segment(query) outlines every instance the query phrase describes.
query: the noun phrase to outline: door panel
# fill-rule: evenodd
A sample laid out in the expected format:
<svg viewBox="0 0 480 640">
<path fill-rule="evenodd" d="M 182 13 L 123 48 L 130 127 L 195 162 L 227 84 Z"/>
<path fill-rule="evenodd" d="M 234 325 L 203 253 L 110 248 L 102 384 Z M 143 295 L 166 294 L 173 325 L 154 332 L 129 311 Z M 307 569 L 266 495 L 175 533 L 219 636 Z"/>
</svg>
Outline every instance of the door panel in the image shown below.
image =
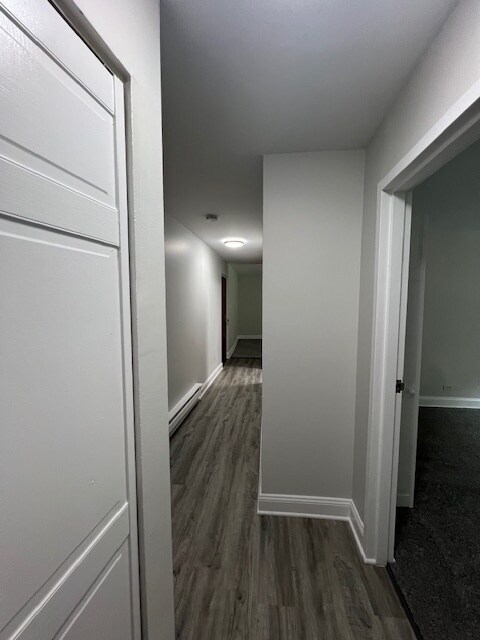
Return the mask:
<svg viewBox="0 0 480 640">
<path fill-rule="evenodd" d="M 0 634 L 1 640 L 29 640 L 52 639 L 74 610 L 82 607 L 89 591 L 96 582 L 103 568 L 111 561 L 112 557 L 121 546 L 125 547 L 124 554 L 131 552 L 124 542 L 129 534 L 128 505 L 123 505 L 102 523 L 96 529 L 71 555 L 20 611 L 13 617 Z M 131 605 L 131 599 L 127 606 L 130 617 L 135 610 Z M 97 636 L 87 637 L 83 640 L 96 640 Z M 135 637 L 130 627 L 128 638 Z M 124 588 L 129 591 L 128 577 Z"/>
<path fill-rule="evenodd" d="M 394 426 L 392 444 L 393 457 L 392 462 L 392 473 L 390 491 L 390 503 L 388 549 L 387 554 L 389 563 L 394 561 L 394 552 L 398 474 L 400 427 L 403 395 L 397 387 L 399 381 L 403 381 L 404 369 L 407 300 L 408 296 L 408 282 L 411 224 L 411 192 L 395 194 L 392 203 L 392 237 L 402 238 L 402 251 L 397 244 L 395 255 L 392 256 L 391 264 L 401 266 L 401 276 L 395 283 L 395 295 L 399 302 L 399 312 L 397 318 L 397 329 L 392 324 L 392 335 L 397 335 L 396 364 L 396 379 L 391 380 L 392 390 L 395 394 Z"/>
<path fill-rule="evenodd" d="M 58 183 L 46 178 L 29 167 L 25 167 L 0 157 L 0 211 L 5 214 L 20 217 L 84 235 L 112 244 L 119 244 L 119 228 L 117 210 L 106 206 Z M 0 155 L 2 152 L 2 143 L 0 139 Z"/>
<path fill-rule="evenodd" d="M 38 33 L 35 24 L 22 25 L 0 7 L 0 88 L 0 379 L 0 445 L 0 510 L 2 515 L 0 566 L 0 640 L 50 640 L 55 637 L 89 640 L 103 637 L 125 640 L 139 637 L 138 573 L 136 544 L 132 401 L 129 316 L 127 212 L 125 205 L 124 127 L 121 86 L 48 3 L 31 0 L 38 20 Z M 83 82 L 78 82 L 60 58 L 64 48 L 69 65 L 79 63 L 70 53 L 78 52 Z M 56 58 L 47 53 L 40 36 L 55 36 Z M 112 103 L 103 107 L 94 95 L 100 88 L 107 103 L 111 90 Z M 22 12 L 26 3 L 9 1 L 9 10 Z"/>
<path fill-rule="evenodd" d="M 123 403 L 119 285 L 116 249 L 3 219 L 0 223 L 0 249 L 3 273 L 15 274 L 15 278 L 1 278 L 0 299 L 9 301 L 1 313 L 0 333 L 10 339 L 1 342 L 0 359 L 8 368 L 2 367 L 0 381 L 4 399 L 2 414 L 2 444 L 0 456 L 3 525 L 2 542 L 9 550 L 7 567 L 0 556 L 0 572 L 10 586 L 0 601 L 0 617 L 8 620 L 49 577 L 61 563 L 107 515 L 113 507 L 126 501 L 126 487 L 123 433 Z M 15 579 L 20 566 L 25 568 L 27 581 Z M 61 537 L 52 536 L 52 531 L 62 531 Z M 32 521 L 36 523 L 33 532 L 30 527 Z"/>
<path fill-rule="evenodd" d="M 15 149 L 26 150 L 34 163 L 34 168 L 44 175 L 88 194 L 107 204 L 114 204 L 114 153 L 113 116 L 102 107 L 52 59 L 35 43 L 6 17 L 0 13 L 0 45 L 2 53 L 2 66 L 0 74 L 0 111 L 2 115 L 2 136 L 11 146 L 3 151 L 9 159 L 22 163 L 26 161 L 16 153 Z"/>
<path fill-rule="evenodd" d="M 128 581 L 128 550 L 125 543 L 108 564 L 86 596 L 82 604 L 73 614 L 55 638 L 55 640 L 84 640 L 88 638 L 123 640 L 129 640 L 131 624 L 129 604 Z"/>
<path fill-rule="evenodd" d="M 2 4 L 11 19 L 18 22 L 22 29 L 29 32 L 30 37 L 42 47 L 52 58 L 61 60 L 64 67 L 75 78 L 112 113 L 114 112 L 114 88 L 112 82 L 112 75 L 102 63 L 64 21 L 62 17 L 55 8 L 44 0 L 2 0 Z"/>
<path fill-rule="evenodd" d="M 410 257 L 407 312 L 406 323 L 405 356 L 404 375 L 405 389 L 402 402 L 399 454 L 397 500 L 397 506 L 414 507 L 414 499 L 419 403 L 420 397 L 421 365 L 425 287 L 426 256 L 424 238 L 424 233 L 426 221 L 417 212 L 412 218 L 411 248 Z"/>
</svg>

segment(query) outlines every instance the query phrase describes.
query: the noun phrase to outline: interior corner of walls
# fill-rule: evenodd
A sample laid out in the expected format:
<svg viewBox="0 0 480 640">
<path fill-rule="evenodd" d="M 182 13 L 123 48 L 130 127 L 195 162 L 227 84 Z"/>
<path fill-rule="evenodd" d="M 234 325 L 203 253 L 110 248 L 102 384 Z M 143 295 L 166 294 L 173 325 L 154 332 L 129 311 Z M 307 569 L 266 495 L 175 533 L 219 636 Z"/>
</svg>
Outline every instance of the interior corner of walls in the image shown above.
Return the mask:
<svg viewBox="0 0 480 640">
<path fill-rule="evenodd" d="M 352 526 L 354 533 L 363 549 L 364 527 L 364 523 L 359 513 L 355 503 L 352 498 L 350 506 L 350 518 Z"/>
<path fill-rule="evenodd" d="M 233 342 L 232 346 L 227 352 L 227 359 L 230 359 L 232 356 L 237 346 L 239 338 L 240 337 L 236 336 Z"/>
<path fill-rule="evenodd" d="M 348 520 L 352 534 L 356 544 L 359 553 L 364 563 L 373 565 L 377 564 L 376 559 L 367 556 L 365 550 L 365 532 L 363 520 L 362 520 L 356 507 L 355 502 L 351 499 L 350 512 Z"/>
<path fill-rule="evenodd" d="M 359 553 L 364 563 L 369 564 L 377 564 L 375 558 L 367 557 L 365 550 L 365 539 L 364 524 L 352 499 L 346 498 L 288 495 L 262 493 L 262 476 L 260 471 L 257 510 L 258 515 L 265 515 L 337 520 L 347 522 L 349 526 Z"/>
<path fill-rule="evenodd" d="M 215 380 L 223 369 L 223 363 L 219 363 L 215 368 L 210 374 L 202 385 L 199 398 L 203 398 L 206 393 Z"/>
</svg>

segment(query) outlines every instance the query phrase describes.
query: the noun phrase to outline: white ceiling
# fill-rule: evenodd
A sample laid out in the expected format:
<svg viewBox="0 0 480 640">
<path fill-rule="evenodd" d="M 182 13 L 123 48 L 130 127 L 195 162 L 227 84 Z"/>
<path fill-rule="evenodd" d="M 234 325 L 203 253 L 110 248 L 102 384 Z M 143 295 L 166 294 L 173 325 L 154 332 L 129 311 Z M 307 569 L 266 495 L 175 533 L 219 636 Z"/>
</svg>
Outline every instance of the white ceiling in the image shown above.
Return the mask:
<svg viewBox="0 0 480 640">
<path fill-rule="evenodd" d="M 405 80 L 456 4 L 458 0 L 161 0 L 163 117 L 164 125 L 166 210 L 207 242 L 226 260 L 241 262 L 259 262 L 261 258 L 262 234 L 262 154 L 327 149 L 363 148 L 367 144 Z M 223 246 L 222 239 L 230 236 L 241 237 L 248 241 L 243 248 L 234 252 Z M 202 217 L 209 212 L 218 214 L 219 222 L 209 223 Z"/>
</svg>

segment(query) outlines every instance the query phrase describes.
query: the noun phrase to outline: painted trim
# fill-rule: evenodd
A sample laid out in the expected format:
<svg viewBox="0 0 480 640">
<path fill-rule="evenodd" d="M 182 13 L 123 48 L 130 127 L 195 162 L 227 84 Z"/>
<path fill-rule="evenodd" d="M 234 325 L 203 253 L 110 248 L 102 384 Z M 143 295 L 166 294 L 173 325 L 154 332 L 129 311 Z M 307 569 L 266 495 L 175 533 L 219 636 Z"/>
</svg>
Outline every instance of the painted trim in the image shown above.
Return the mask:
<svg viewBox="0 0 480 640">
<path fill-rule="evenodd" d="M 203 385 L 200 383 L 196 383 L 172 409 L 169 413 L 169 435 L 172 436 L 173 434 L 190 412 L 197 403 L 200 398 L 200 392 Z"/>
<path fill-rule="evenodd" d="M 246 335 L 242 334 L 237 336 L 237 340 L 244 339 L 262 339 L 262 335 Z"/>
<path fill-rule="evenodd" d="M 232 346 L 227 352 L 227 359 L 230 359 L 234 352 L 236 348 L 238 343 L 239 337 L 237 336 L 234 341 L 233 345 Z"/>
<path fill-rule="evenodd" d="M 202 388 L 199 395 L 199 399 L 203 398 L 206 393 L 215 380 L 223 369 L 223 363 L 220 363 L 209 376 L 205 382 L 203 383 Z"/>
<path fill-rule="evenodd" d="M 351 499 L 350 512 L 348 520 L 353 536 L 362 559 L 365 564 L 376 565 L 378 564 L 376 558 L 367 557 L 365 550 L 364 524 L 362 519 L 359 514 L 354 501 Z"/>
<path fill-rule="evenodd" d="M 433 396 L 421 396 L 419 404 L 421 407 L 446 408 L 457 408 L 480 409 L 480 398 L 455 397 Z"/>
<path fill-rule="evenodd" d="M 350 510 L 350 514 L 352 522 L 352 525 L 358 537 L 358 539 L 363 541 L 364 531 L 364 524 L 356 507 L 355 502 L 351 499 Z M 359 545 L 363 547 L 363 543 Z"/>
<path fill-rule="evenodd" d="M 398 507 L 407 507 L 411 508 L 413 506 L 411 503 L 411 498 L 410 494 L 404 493 L 400 494 L 397 494 L 396 505 Z"/>
<path fill-rule="evenodd" d="M 142 507 L 137 498 L 141 483 L 137 478 L 136 441 L 136 429 L 138 425 L 135 420 L 133 368 L 133 359 L 137 357 L 135 341 L 132 341 L 132 290 L 135 286 L 130 276 L 131 240 L 129 234 L 132 212 L 128 205 L 127 144 L 125 101 L 125 86 L 115 74 L 114 77 L 115 123 L 114 127 L 117 158 L 117 200 L 119 225 L 121 300 L 123 351 L 124 398 L 125 416 L 127 484 L 130 532 L 128 545 L 130 554 L 131 592 L 134 622 L 133 639 L 141 639 L 141 602 L 144 597 L 141 593 L 145 572 L 140 568 L 139 547 L 142 543 L 143 534 L 139 526 L 139 511 Z"/>
<path fill-rule="evenodd" d="M 358 549 L 363 561 L 368 564 L 376 564 L 375 559 L 366 557 L 363 546 L 364 526 L 353 500 L 344 498 L 271 494 L 263 494 L 260 489 L 257 504 L 257 514 L 265 515 L 325 519 L 344 521 L 348 522 Z"/>
</svg>

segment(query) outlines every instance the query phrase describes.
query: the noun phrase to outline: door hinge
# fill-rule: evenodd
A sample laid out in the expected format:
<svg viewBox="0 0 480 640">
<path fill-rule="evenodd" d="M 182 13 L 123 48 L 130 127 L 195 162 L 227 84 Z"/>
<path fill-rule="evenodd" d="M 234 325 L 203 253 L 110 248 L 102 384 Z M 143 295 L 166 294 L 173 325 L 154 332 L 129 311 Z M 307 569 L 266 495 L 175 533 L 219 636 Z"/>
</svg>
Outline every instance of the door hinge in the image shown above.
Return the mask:
<svg viewBox="0 0 480 640">
<path fill-rule="evenodd" d="M 397 379 L 396 384 L 396 393 L 400 393 L 404 391 L 405 387 L 405 383 L 401 380 Z"/>
</svg>

